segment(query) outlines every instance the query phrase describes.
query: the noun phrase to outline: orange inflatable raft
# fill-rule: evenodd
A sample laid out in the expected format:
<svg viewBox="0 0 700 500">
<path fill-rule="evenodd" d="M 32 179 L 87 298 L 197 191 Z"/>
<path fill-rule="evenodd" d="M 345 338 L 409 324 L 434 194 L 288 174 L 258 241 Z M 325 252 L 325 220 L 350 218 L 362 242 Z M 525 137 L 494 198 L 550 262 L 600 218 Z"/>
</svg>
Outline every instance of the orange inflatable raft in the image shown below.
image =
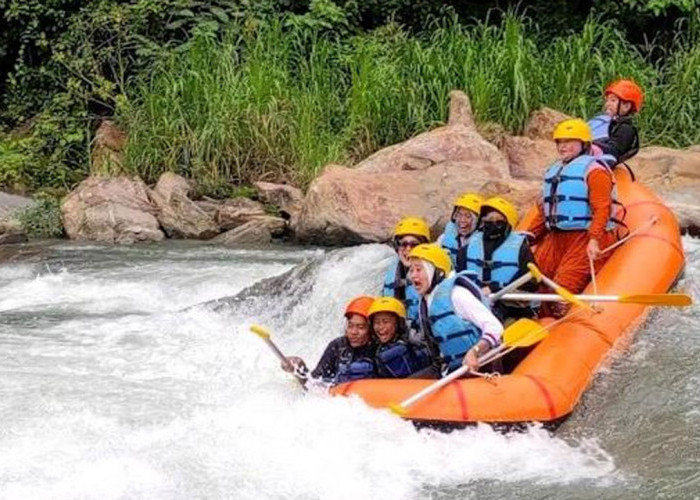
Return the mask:
<svg viewBox="0 0 700 500">
<path fill-rule="evenodd" d="M 459 379 L 414 404 L 405 416 L 417 423 L 459 425 L 480 422 L 511 424 L 537 421 L 552 424 L 560 422 L 571 413 L 598 367 L 616 342 L 634 331 L 645 317 L 646 305 L 603 303 L 598 314 L 577 314 L 553 326 L 550 334 L 531 351 L 512 373 L 490 381 L 479 378 Z M 626 223 L 631 231 L 642 227 L 646 228 L 615 250 L 597 276 L 598 294 L 642 294 L 667 292 L 678 278 L 684 265 L 684 257 L 678 224 L 672 212 L 649 190 L 631 179 L 627 172 L 619 168 L 616 174 L 619 196 L 627 210 Z M 341 384 L 333 389 L 334 395 L 357 395 L 374 407 L 383 408 L 406 399 L 435 381 L 412 379 L 372 379 Z M 655 225 L 648 224 L 653 217 L 659 218 Z M 590 284 L 584 293 L 593 293 Z"/>
</svg>

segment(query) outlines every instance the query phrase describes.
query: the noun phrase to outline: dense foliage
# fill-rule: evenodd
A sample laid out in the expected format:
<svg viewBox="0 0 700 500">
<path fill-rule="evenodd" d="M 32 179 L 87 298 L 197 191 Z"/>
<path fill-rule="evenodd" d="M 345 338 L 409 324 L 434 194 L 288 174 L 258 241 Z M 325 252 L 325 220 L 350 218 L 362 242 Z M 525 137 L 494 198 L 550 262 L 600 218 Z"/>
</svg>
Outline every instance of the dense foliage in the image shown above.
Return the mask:
<svg viewBox="0 0 700 500">
<path fill-rule="evenodd" d="M 454 87 L 468 90 L 481 123 L 493 121 L 517 131 L 531 110 L 545 104 L 584 116 L 597 110 L 602 83 L 618 75 L 633 75 L 649 90 L 648 106 L 640 118 L 644 141 L 674 145 L 700 142 L 700 126 L 694 118 L 700 111 L 699 6 L 696 0 L 566 2 L 537 0 L 519 3 L 520 15 L 490 10 L 497 2 L 439 2 L 432 0 L 313 0 L 309 2 L 273 0 L 0 0 L 0 128 L 0 186 L 30 192 L 46 186 L 69 188 L 89 173 L 89 144 L 100 117 L 116 115 L 131 133 L 126 168 L 151 180 L 168 168 L 199 178 L 206 191 L 218 194 L 230 181 L 243 182 L 262 176 L 306 182 L 328 161 L 349 161 L 444 121 L 447 93 Z"/>
</svg>

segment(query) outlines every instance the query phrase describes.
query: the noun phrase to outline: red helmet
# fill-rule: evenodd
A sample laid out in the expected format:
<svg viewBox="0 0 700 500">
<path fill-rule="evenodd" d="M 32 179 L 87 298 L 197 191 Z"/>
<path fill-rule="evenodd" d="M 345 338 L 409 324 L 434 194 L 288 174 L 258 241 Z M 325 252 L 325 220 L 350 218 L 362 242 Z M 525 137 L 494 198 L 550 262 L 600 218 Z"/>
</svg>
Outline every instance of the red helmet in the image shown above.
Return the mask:
<svg viewBox="0 0 700 500">
<path fill-rule="evenodd" d="M 622 100 L 631 102 L 633 105 L 634 111 L 639 112 L 642 106 L 644 98 L 644 92 L 636 83 L 631 80 L 625 79 L 620 79 L 609 84 L 605 91 L 605 95 L 612 93 Z"/>
<path fill-rule="evenodd" d="M 359 296 L 350 301 L 347 305 L 345 311 L 345 317 L 348 318 L 353 314 L 357 314 L 365 318 L 368 318 L 368 313 L 371 306 L 374 301 L 374 297 L 368 296 Z"/>
</svg>

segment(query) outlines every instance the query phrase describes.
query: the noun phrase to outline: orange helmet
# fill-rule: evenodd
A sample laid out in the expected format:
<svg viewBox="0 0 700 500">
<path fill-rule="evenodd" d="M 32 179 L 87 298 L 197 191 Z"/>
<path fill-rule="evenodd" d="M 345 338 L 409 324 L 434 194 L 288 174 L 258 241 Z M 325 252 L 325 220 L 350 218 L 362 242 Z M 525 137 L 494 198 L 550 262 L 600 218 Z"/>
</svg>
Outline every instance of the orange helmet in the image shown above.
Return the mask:
<svg viewBox="0 0 700 500">
<path fill-rule="evenodd" d="M 352 315 L 357 314 L 365 318 L 368 318 L 368 313 L 371 306 L 374 301 L 374 297 L 368 296 L 358 296 L 350 301 L 347 305 L 345 311 L 345 317 L 348 318 Z"/>
<path fill-rule="evenodd" d="M 620 79 L 609 84 L 606 88 L 604 93 L 605 95 L 612 93 L 622 100 L 631 102 L 633 105 L 634 111 L 639 112 L 642 106 L 644 98 L 644 92 L 634 81 L 627 79 Z"/>
</svg>

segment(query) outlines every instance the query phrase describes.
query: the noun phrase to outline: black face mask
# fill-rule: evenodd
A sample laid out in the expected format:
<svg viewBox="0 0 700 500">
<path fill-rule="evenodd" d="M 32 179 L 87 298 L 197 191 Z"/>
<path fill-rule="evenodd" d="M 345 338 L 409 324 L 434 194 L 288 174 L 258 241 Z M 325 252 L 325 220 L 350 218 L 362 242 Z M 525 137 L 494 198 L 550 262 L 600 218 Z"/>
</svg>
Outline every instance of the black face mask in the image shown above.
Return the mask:
<svg viewBox="0 0 700 500">
<path fill-rule="evenodd" d="M 482 222 L 482 230 L 484 234 L 485 239 L 490 240 L 495 240 L 501 238 L 505 236 L 508 229 L 508 225 L 506 221 L 500 221 L 496 222 Z"/>
</svg>

